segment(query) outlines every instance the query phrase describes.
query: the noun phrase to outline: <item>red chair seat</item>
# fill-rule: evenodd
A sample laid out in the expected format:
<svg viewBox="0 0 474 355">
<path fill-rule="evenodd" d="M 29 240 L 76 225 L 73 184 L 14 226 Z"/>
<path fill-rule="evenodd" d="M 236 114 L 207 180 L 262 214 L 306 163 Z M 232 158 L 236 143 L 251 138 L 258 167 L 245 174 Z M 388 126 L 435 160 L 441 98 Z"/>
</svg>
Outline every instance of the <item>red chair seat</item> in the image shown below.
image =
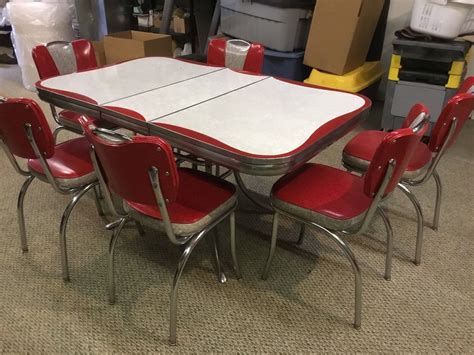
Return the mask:
<svg viewBox="0 0 474 355">
<path fill-rule="evenodd" d="M 167 205 L 168 213 L 175 233 L 179 235 L 191 235 L 201 230 L 213 220 L 226 212 L 236 204 L 236 191 L 234 185 L 226 181 L 206 173 L 185 168 L 178 169 L 180 186 L 176 201 Z M 156 205 L 147 205 L 136 203 L 132 201 L 125 201 L 125 207 L 132 216 L 142 223 L 152 228 L 163 229 L 161 213 Z"/>
<path fill-rule="evenodd" d="M 67 110 L 64 110 L 59 112 L 58 117 L 59 115 L 59 122 L 66 127 L 71 128 L 78 131 L 82 131 L 81 124 L 80 126 L 79 119 L 83 114 L 82 114 Z"/>
<path fill-rule="evenodd" d="M 312 220 L 317 223 L 328 228 L 341 229 L 347 229 L 357 226 L 363 219 L 372 201 L 364 192 L 364 182 L 363 178 L 335 168 L 318 164 L 306 164 L 296 171 L 283 177 L 277 181 L 272 190 L 272 203 L 276 208 L 307 220 Z"/>
<path fill-rule="evenodd" d="M 86 138 L 78 138 L 55 145 L 54 155 L 46 161 L 49 166 L 53 177 L 57 178 L 62 187 L 78 187 L 92 182 L 96 180 L 96 175 L 90 157 L 90 144 Z M 44 171 L 38 159 L 28 159 L 28 167 L 32 174 L 45 181 Z"/>
<path fill-rule="evenodd" d="M 384 138 L 389 133 L 381 131 L 370 131 L 363 131 L 350 140 L 343 150 L 343 162 L 349 166 L 354 168 L 359 171 L 366 171 L 374 155 L 377 148 Z M 431 152 L 426 144 L 420 142 L 411 159 L 403 176 L 403 179 L 412 179 L 422 174 L 429 164 L 431 162 L 432 156 Z"/>
</svg>

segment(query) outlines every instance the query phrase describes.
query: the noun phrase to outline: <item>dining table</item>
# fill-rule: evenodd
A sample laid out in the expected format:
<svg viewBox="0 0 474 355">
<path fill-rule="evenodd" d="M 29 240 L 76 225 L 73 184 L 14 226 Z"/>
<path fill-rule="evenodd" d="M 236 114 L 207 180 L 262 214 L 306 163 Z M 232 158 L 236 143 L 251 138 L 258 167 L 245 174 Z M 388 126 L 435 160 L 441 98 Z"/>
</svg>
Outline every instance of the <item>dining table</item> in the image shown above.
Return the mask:
<svg viewBox="0 0 474 355">
<path fill-rule="evenodd" d="M 165 57 L 146 57 L 99 68 L 50 78 L 37 82 L 36 87 L 42 100 L 56 106 L 102 119 L 144 135 L 156 135 L 166 140 L 174 147 L 209 162 L 226 167 L 235 173 L 239 184 L 245 190 L 240 174 L 267 176 L 282 175 L 300 166 L 355 128 L 367 115 L 372 103 L 366 96 L 311 85 L 284 79 Z"/>
</svg>

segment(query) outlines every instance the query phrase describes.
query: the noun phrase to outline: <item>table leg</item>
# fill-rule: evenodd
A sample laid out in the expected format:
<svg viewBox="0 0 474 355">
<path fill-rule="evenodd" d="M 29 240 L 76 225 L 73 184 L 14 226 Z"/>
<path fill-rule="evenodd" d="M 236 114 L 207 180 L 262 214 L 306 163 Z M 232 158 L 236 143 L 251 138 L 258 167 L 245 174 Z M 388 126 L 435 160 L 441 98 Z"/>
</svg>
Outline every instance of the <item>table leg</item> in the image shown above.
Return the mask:
<svg viewBox="0 0 474 355">
<path fill-rule="evenodd" d="M 273 210 L 268 202 L 263 202 L 258 200 L 253 196 L 252 195 L 245 185 L 239 172 L 238 172 L 234 170 L 234 174 L 236 181 L 237 184 L 239 188 L 246 197 L 253 203 L 257 206 L 261 208 L 266 212 L 271 213 L 269 214 L 273 213 Z"/>
</svg>

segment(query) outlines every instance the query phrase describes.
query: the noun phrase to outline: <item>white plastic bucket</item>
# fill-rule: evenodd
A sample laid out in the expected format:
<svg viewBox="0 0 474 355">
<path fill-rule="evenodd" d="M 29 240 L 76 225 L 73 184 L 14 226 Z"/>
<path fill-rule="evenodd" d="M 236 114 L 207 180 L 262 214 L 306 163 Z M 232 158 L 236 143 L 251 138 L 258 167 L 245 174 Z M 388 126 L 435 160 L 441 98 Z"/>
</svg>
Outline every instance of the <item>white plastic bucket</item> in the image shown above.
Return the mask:
<svg viewBox="0 0 474 355">
<path fill-rule="evenodd" d="M 474 28 L 474 12 L 472 12 L 474 5 L 474 0 L 415 0 L 411 20 L 410 26 L 413 30 L 438 37 L 448 39 L 454 38 L 464 33 L 471 32 Z"/>
<path fill-rule="evenodd" d="M 39 44 L 44 44 L 53 41 L 71 41 L 75 38 L 72 28 L 72 21 L 73 9 L 69 4 L 69 0 L 58 1 L 46 3 L 44 2 L 34 2 L 21 0 L 7 3 L 7 7 L 10 21 L 13 29 L 13 42 L 18 62 L 22 72 L 23 85 L 27 90 L 35 91 L 35 82 L 39 79 L 37 71 L 32 58 L 32 49 Z"/>
</svg>

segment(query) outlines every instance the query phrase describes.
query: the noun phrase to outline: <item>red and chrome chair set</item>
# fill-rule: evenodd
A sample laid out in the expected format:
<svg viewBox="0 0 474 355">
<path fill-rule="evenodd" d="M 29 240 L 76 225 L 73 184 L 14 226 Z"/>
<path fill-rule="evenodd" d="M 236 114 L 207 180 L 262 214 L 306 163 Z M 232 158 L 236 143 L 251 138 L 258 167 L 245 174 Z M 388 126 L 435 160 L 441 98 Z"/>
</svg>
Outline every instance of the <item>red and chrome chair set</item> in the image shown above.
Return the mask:
<svg viewBox="0 0 474 355">
<path fill-rule="evenodd" d="M 90 190 L 94 190 L 96 204 L 99 214 L 103 214 L 99 199 L 98 184 L 96 176 L 89 153 L 89 142 L 83 137 L 74 139 L 58 144 L 54 143 L 53 134 L 41 109 L 37 103 L 29 99 L 0 99 L 0 144 L 14 168 L 18 173 L 26 178 L 18 197 L 17 209 L 20 231 L 21 247 L 24 252 L 28 251 L 24 213 L 23 208 L 25 195 L 34 178 L 50 184 L 57 193 L 73 195 L 62 216 L 60 226 L 60 244 L 63 280 L 70 281 L 66 243 L 66 232 L 68 220 L 74 208 L 81 198 Z M 26 170 L 20 166 L 17 158 L 26 160 Z"/>
<path fill-rule="evenodd" d="M 240 279 L 240 274 L 235 251 L 235 220 L 234 211 L 237 205 L 237 194 L 233 184 L 212 175 L 195 170 L 177 167 L 171 146 L 167 142 L 156 136 L 137 136 L 130 138 L 109 130 L 97 128 L 93 122 L 85 118 L 81 121 L 86 136 L 92 146 L 92 160 L 110 211 L 119 219 L 106 227 L 114 230 L 110 243 L 108 258 L 108 291 L 110 304 L 115 302 L 114 259 L 115 246 L 124 225 L 131 220 L 159 232 L 165 233 L 172 244 L 183 248 L 173 279 L 170 297 L 170 344 L 176 344 L 177 304 L 177 294 L 180 277 L 193 250 L 209 231 L 226 218 L 230 219 L 230 233 L 233 258 L 235 262 L 235 271 Z M 214 233 L 214 254 L 219 283 L 227 281 L 220 264 L 217 238 Z M 113 198 L 114 193 L 123 199 L 123 206 L 115 206 Z"/>
<path fill-rule="evenodd" d="M 231 250 L 236 276 L 241 277 L 236 251 L 235 222 L 234 212 L 237 205 L 237 193 L 233 184 L 210 174 L 196 170 L 178 167 L 171 146 L 158 136 L 126 136 L 99 126 L 96 119 L 72 113 L 69 120 L 61 113 L 55 117 L 60 127 L 83 133 L 83 137 L 56 144 L 43 112 L 34 101 L 26 99 L 2 99 L 0 103 L 0 144 L 16 170 L 27 178 L 21 189 L 18 200 L 18 214 L 22 250 L 27 251 L 27 246 L 23 202 L 27 189 L 35 178 L 49 183 L 58 193 L 74 195 L 62 217 L 60 228 L 60 241 L 63 278 L 69 280 L 66 244 L 66 228 L 68 219 L 75 205 L 87 191 L 94 189 L 99 214 L 103 214 L 99 199 L 99 185 L 109 211 L 117 220 L 105 227 L 114 232 L 109 243 L 107 282 L 109 303 L 115 303 L 115 276 L 114 257 L 116 245 L 124 226 L 130 222 L 135 223 L 142 234 L 142 226 L 166 235 L 171 243 L 181 248 L 182 252 L 175 271 L 170 294 L 170 344 L 176 344 L 177 308 L 177 295 L 181 275 L 194 248 L 215 226 L 229 217 Z M 362 177 L 340 169 L 318 164 L 306 164 L 279 179 L 272 188 L 271 201 L 274 212 L 271 245 L 261 279 L 267 279 L 276 248 L 279 217 L 283 215 L 320 230 L 337 244 L 351 264 L 355 279 L 355 327 L 360 327 L 362 316 L 362 275 L 355 256 L 342 237 L 364 233 L 376 213 L 381 216 L 387 231 L 385 278 L 390 280 L 393 249 L 393 234 L 390 223 L 381 206 L 397 186 L 409 192 L 407 185 L 422 184 L 433 175 L 438 184 L 438 201 L 441 194 L 439 179 L 435 169 L 446 149 L 453 144 L 474 104 L 472 94 L 461 93 L 449 101 L 434 128 L 428 145 L 419 142 L 428 127 L 428 110 L 422 105 L 414 105 L 401 129 L 390 133 L 362 133 L 351 141 L 344 150 L 344 165 L 351 170 L 362 172 Z M 70 67 L 52 47 L 36 47 L 34 57 L 41 76 L 46 77 L 70 72 Z M 211 42 L 209 49 L 211 65 L 215 55 L 225 58 L 226 44 Z M 214 234 L 214 252 L 218 281 L 225 282 L 219 259 L 218 241 Z M 90 53 L 90 48 L 85 44 L 72 43 L 67 50 L 78 58 L 81 53 Z M 15 157 L 27 159 L 27 171 L 21 168 Z M 87 69 L 78 59 L 71 71 Z M 417 247 L 417 261 L 421 252 L 421 233 L 419 233 Z M 257 63 L 252 69 L 261 69 L 261 63 Z M 439 206 L 435 215 L 436 224 L 439 217 Z M 93 65 L 96 59 L 89 58 L 88 64 Z M 417 209 L 422 222 L 421 209 L 417 203 Z M 357 143 L 364 134 L 371 137 L 361 139 L 362 143 Z M 239 64 L 247 65 L 248 58 Z"/>
<path fill-rule="evenodd" d="M 432 226 L 433 230 L 438 230 L 442 193 L 442 186 L 440 177 L 436 169 L 441 159 L 449 147 L 453 145 L 464 124 L 469 117 L 474 106 L 474 99 L 471 93 L 474 86 L 474 77 L 468 77 L 458 91 L 457 95 L 450 99 L 442 111 L 432 130 L 428 144 L 421 142 L 417 145 L 415 152 L 410 160 L 398 186 L 407 196 L 414 205 L 417 216 L 417 236 L 416 241 L 415 264 L 419 265 L 421 261 L 424 221 L 421 205 L 410 188 L 424 184 L 433 177 L 436 184 L 436 198 Z M 372 160 L 379 145 L 388 133 L 380 131 L 364 131 L 357 135 L 345 146 L 342 156 L 343 165 L 349 170 L 362 173 L 366 172 Z M 414 117 L 409 115 L 404 122 L 403 127 L 409 127 Z"/>
<path fill-rule="evenodd" d="M 40 78 L 42 80 L 62 75 L 70 74 L 75 72 L 93 69 L 98 67 L 93 46 L 88 40 L 80 39 L 72 42 L 58 41 L 51 42 L 44 45 L 39 45 L 32 49 L 32 56 Z M 53 117 L 58 126 L 55 130 L 53 134 L 55 138 L 61 130 L 66 130 L 82 134 L 82 129 L 79 123 L 79 118 L 83 115 L 69 110 L 57 111 L 55 105 L 50 105 Z M 101 122 L 109 127 L 114 127 L 106 122 Z"/>
<path fill-rule="evenodd" d="M 416 134 L 412 128 L 404 128 L 386 135 L 377 148 L 372 161 L 365 175 L 361 177 L 346 171 L 325 165 L 308 163 L 291 173 L 279 179 L 274 185 L 271 192 L 271 202 L 274 212 L 271 245 L 266 264 L 261 279 L 267 279 L 276 248 L 279 216 L 283 215 L 318 229 L 337 244 L 351 264 L 355 278 L 355 314 L 354 325 L 357 329 L 361 326 L 362 312 L 362 275 L 355 256 L 342 237 L 364 233 L 376 212 L 381 216 L 387 230 L 387 246 L 385 266 L 385 278 L 390 281 L 393 249 L 393 232 L 389 221 L 381 206 L 382 202 L 386 201 L 398 183 L 421 136 L 427 128 L 425 117 L 428 111 L 420 109 L 419 116 L 421 121 Z M 303 226 L 300 239 L 305 231 Z"/>
<path fill-rule="evenodd" d="M 250 73 L 261 74 L 264 60 L 264 48 L 262 45 L 255 43 L 251 43 L 238 39 L 215 38 L 210 41 L 209 44 L 207 56 L 207 64 L 217 66 L 225 67 L 238 70 L 242 70 Z"/>
</svg>

